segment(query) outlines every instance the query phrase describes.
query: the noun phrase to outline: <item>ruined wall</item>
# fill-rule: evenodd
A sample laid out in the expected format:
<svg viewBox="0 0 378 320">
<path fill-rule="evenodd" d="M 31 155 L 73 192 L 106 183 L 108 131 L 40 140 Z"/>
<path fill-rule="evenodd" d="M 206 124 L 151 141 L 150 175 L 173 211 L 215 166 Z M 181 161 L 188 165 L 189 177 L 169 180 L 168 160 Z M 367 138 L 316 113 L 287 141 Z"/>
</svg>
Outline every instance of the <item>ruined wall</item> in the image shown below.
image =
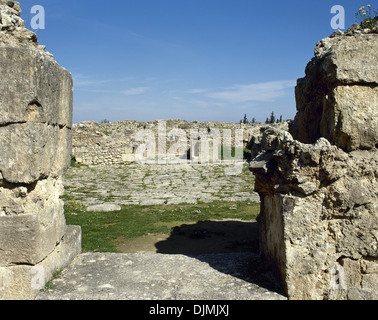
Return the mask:
<svg viewBox="0 0 378 320">
<path fill-rule="evenodd" d="M 215 122 L 189 122 L 182 120 L 165 120 L 150 122 L 141 122 L 127 120 L 113 123 L 97 123 L 93 121 L 82 122 L 73 126 L 73 155 L 78 163 L 89 164 L 110 164 L 126 162 L 134 162 L 136 159 L 135 154 L 142 141 L 138 140 L 136 136 L 139 131 L 151 132 L 155 143 L 155 150 L 157 155 L 163 151 L 159 150 L 159 146 L 165 146 L 166 152 L 177 143 L 179 136 L 175 130 L 179 129 L 184 136 L 185 145 L 182 151 L 178 150 L 177 154 L 183 158 L 199 156 L 201 159 L 201 142 L 208 141 L 210 148 L 208 155 L 212 158 L 212 152 L 218 151 L 213 147 L 218 143 L 227 146 L 235 146 L 235 133 L 238 137 L 237 131 L 241 129 L 241 147 L 247 147 L 248 142 L 254 137 L 258 140 L 258 138 L 261 134 L 260 129 L 264 125 L 254 124 L 256 125 Z M 288 129 L 288 123 L 281 123 L 272 125 L 283 129 Z M 217 142 L 217 134 L 221 136 Z"/>
<path fill-rule="evenodd" d="M 316 44 L 315 56 L 306 67 L 306 77 L 299 79 L 296 89 L 296 96 L 297 114 L 290 127 L 290 131 L 295 139 L 305 143 L 315 143 L 320 137 L 324 137 L 334 144 L 346 151 L 375 148 L 378 140 L 378 119 L 377 98 L 378 94 L 377 79 L 378 75 L 377 52 L 377 29 L 371 31 L 367 29 L 363 30 L 356 24 L 344 33 L 339 30 L 329 37 L 322 40 Z"/>
<path fill-rule="evenodd" d="M 81 233 L 79 227 L 67 227 L 63 212 L 63 203 L 60 197 L 63 193 L 62 176 L 70 164 L 72 140 L 72 119 L 73 85 L 70 73 L 56 63 L 43 46 L 39 46 L 35 34 L 24 28 L 24 21 L 19 17 L 21 10 L 18 2 L 0 0 L 0 143 L 0 299 L 33 299 L 36 291 L 42 288 L 56 270 L 66 265 L 81 249 Z"/>
<path fill-rule="evenodd" d="M 261 245 L 262 252 L 273 267 L 290 299 L 378 299 L 378 152 L 377 148 L 378 134 L 378 72 L 377 65 L 378 37 L 377 30 L 362 30 L 355 25 L 345 33 L 339 31 L 318 43 L 315 50 L 315 56 L 306 67 L 306 77 L 297 81 L 296 96 L 298 112 L 289 132 L 271 129 L 264 130 L 262 142 L 263 151 L 251 162 L 251 170 L 256 176 L 255 189 L 260 195 L 262 205 L 259 217 Z"/>
</svg>

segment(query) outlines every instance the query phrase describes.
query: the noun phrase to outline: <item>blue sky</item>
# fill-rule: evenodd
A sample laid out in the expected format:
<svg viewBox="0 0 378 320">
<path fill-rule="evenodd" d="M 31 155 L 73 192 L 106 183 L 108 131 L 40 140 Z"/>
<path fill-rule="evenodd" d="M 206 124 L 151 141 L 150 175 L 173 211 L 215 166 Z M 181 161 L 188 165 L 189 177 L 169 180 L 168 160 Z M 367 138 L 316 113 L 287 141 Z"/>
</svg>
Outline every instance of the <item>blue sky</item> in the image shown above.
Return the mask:
<svg viewBox="0 0 378 320">
<path fill-rule="evenodd" d="M 294 90 L 297 78 L 303 77 L 306 65 L 312 57 L 316 42 L 334 33 L 330 23 L 332 17 L 331 6 L 344 5 L 346 16 L 346 28 L 356 22 L 354 14 L 362 5 L 370 4 L 376 8 L 376 1 L 367 2 L 354 0 L 342 1 L 277 0 L 267 1 L 237 0 L 116 0 L 110 1 L 90 0 L 21 0 L 26 27 L 31 29 L 30 23 L 33 16 L 30 12 L 32 5 L 41 5 L 45 8 L 46 18 L 45 30 L 36 30 L 40 42 L 53 54 L 58 63 L 70 71 L 74 80 L 74 122 L 108 119 L 112 122 L 126 120 L 151 121 L 161 119 L 182 119 L 186 120 L 239 122 L 246 112 L 249 119 L 253 117 L 262 122 L 274 111 L 277 116 L 282 115 L 284 119 L 293 118 L 296 112 Z"/>
</svg>

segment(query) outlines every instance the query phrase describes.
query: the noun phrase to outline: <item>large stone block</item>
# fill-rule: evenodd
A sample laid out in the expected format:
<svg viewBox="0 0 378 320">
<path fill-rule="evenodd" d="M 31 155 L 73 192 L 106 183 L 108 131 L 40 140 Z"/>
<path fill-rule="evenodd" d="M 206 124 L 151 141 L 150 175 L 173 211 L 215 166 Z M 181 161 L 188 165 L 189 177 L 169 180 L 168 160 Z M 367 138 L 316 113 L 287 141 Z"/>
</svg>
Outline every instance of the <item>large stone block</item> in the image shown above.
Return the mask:
<svg viewBox="0 0 378 320">
<path fill-rule="evenodd" d="M 0 170 L 3 176 L 3 179 L 11 183 L 19 183 L 30 184 L 38 180 L 48 177 L 55 157 L 54 151 L 58 142 L 58 128 L 56 127 L 41 123 L 24 123 L 20 124 L 12 124 L 0 127 L 0 151 L 2 155 L 0 159 Z"/>
<path fill-rule="evenodd" d="M 7 182 L 29 184 L 48 177 L 51 175 L 58 176 L 65 172 L 69 165 L 72 146 L 71 134 L 71 130 L 67 128 L 61 128 L 42 123 L 29 123 L 11 124 L 4 126 L 0 126 L 0 152 L 2 156 L 0 158 L 0 171 Z"/>
<path fill-rule="evenodd" d="M 283 198 L 278 195 L 274 195 L 272 196 L 266 196 L 262 198 L 261 206 L 261 210 L 264 214 L 259 215 L 258 219 L 260 235 L 260 244 L 262 252 L 264 252 L 266 258 L 271 265 L 274 273 L 280 280 L 283 284 L 285 277 L 285 273 L 280 271 L 285 270 L 285 247 L 283 221 L 282 211 L 283 207 Z"/>
<path fill-rule="evenodd" d="M 32 278 L 31 271 L 32 266 L 24 265 L 19 266 L 5 267 L 0 267 L 0 300 L 11 300 L 15 299 L 20 300 L 30 300 L 34 299 L 34 291 L 31 285 Z"/>
<path fill-rule="evenodd" d="M 62 177 L 69 167 L 71 163 L 72 151 L 72 129 L 65 127 L 62 128 L 59 128 L 58 133 L 57 143 L 55 151 L 54 160 L 50 173 L 52 177 Z"/>
<path fill-rule="evenodd" d="M 47 54 L 35 49 L 26 47 L 0 47 L 0 68 L 2 75 L 0 82 L 0 125 L 25 122 L 33 122 L 72 127 L 73 89 L 73 85 L 71 74 L 65 69 L 61 67 Z"/>
<path fill-rule="evenodd" d="M 30 264 L 36 264 L 49 254 L 61 240 L 64 234 L 66 226 L 63 211 L 63 201 L 59 198 L 63 193 L 63 187 L 61 179 L 51 179 L 38 181 L 32 189 L 20 186 L 11 188 L 0 187 L 0 201 L 1 205 L 0 216 L 0 258 L 0 265 L 5 265 L 25 263 Z"/>
<path fill-rule="evenodd" d="M 356 28 L 345 33 L 340 32 L 319 42 L 315 50 L 315 56 L 306 67 L 306 76 L 298 80 L 296 91 L 297 114 L 290 126 L 290 132 L 297 141 L 310 144 L 314 143 L 321 137 L 325 137 L 332 143 L 346 151 L 373 149 L 377 148 L 378 134 L 377 130 L 378 98 L 378 70 L 376 59 L 378 48 L 378 35 L 376 31 L 362 30 Z"/>
<path fill-rule="evenodd" d="M 336 35 L 326 38 L 317 43 L 315 50 L 315 55 L 317 59 L 323 59 L 322 63 L 322 67 L 328 83 L 342 83 L 343 85 L 352 84 L 359 84 L 363 83 L 370 84 L 377 83 L 377 79 L 378 69 L 376 61 L 376 54 L 378 46 L 377 41 L 377 33 L 361 33 L 350 36 L 344 34 Z"/>
<path fill-rule="evenodd" d="M 68 226 L 63 240 L 56 246 L 54 251 L 49 254 L 43 261 L 36 265 L 18 265 L 7 267 L 0 267 L 0 300 L 33 300 L 38 293 L 52 277 L 55 271 L 59 270 L 67 266 L 81 251 L 81 229 L 77 226 Z"/>
<path fill-rule="evenodd" d="M 55 209 L 47 213 L 43 218 L 35 214 L 27 214 L 16 216 L 4 216 L 0 217 L 0 250 L 2 253 L 0 256 L 0 266 L 8 266 L 16 264 L 29 264 L 33 265 L 37 264 L 55 249 L 56 245 L 60 242 L 65 232 L 66 228 L 64 217 L 61 212 Z"/>
<path fill-rule="evenodd" d="M 52 208 L 56 207 L 63 208 L 63 203 L 60 197 L 64 191 L 61 178 L 57 179 L 50 178 L 50 179 L 41 180 L 34 184 L 26 186 L 20 185 L 14 185 L 6 183 L 0 184 L 0 204 L 1 202 L 0 216 L 8 216 L 25 214 L 30 213 L 39 215 L 41 217 Z"/>
<path fill-rule="evenodd" d="M 356 86 L 338 86 L 331 91 L 324 101 L 322 117 L 320 124 L 320 132 L 321 136 L 326 137 L 330 142 L 335 144 L 344 150 L 351 151 L 359 149 L 371 149 L 375 148 L 378 141 L 378 86 L 374 87 L 354 85 Z"/>
</svg>

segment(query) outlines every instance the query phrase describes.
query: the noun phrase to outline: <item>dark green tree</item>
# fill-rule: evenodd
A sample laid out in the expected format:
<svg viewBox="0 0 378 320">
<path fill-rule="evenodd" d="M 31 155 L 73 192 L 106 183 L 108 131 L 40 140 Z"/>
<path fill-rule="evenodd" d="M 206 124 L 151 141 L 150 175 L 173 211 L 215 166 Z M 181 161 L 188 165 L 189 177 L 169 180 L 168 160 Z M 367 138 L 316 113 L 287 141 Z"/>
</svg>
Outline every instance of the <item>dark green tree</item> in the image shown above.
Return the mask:
<svg viewBox="0 0 378 320">
<path fill-rule="evenodd" d="M 269 123 L 274 124 L 275 122 L 275 118 L 274 111 L 272 111 L 272 114 L 271 112 Z"/>
</svg>

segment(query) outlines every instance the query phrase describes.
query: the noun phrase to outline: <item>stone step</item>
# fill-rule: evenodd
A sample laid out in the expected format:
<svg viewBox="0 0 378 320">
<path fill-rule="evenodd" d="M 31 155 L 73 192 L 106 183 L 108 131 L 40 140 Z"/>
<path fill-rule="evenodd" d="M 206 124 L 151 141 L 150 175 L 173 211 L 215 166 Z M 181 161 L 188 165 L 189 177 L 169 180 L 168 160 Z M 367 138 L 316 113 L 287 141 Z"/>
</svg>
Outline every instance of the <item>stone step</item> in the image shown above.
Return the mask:
<svg viewBox="0 0 378 320">
<path fill-rule="evenodd" d="M 83 253 L 76 258 L 63 272 L 61 276 L 52 282 L 52 288 L 43 290 L 37 295 L 37 300 L 196 300 L 286 300 L 284 296 L 279 293 L 269 271 L 263 267 L 257 255 L 250 253 L 236 253 L 206 254 L 195 256 L 161 254 L 151 253 Z"/>
<path fill-rule="evenodd" d="M 0 267 L 0 300 L 33 300 L 40 291 L 40 289 L 44 287 L 46 283 L 53 275 L 56 271 L 69 265 L 81 251 L 81 228 L 78 226 L 67 226 L 67 228 L 63 239 L 56 247 L 54 251 L 49 254 L 45 259 L 36 265 L 26 264 L 14 265 L 7 267 Z"/>
</svg>

